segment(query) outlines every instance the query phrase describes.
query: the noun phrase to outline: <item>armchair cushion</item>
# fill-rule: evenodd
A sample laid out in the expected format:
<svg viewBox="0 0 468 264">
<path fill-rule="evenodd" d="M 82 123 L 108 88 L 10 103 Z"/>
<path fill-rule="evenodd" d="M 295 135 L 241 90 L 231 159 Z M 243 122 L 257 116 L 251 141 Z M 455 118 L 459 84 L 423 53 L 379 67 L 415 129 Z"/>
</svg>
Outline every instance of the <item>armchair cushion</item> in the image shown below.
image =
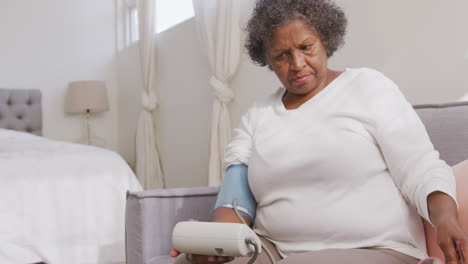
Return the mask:
<svg viewBox="0 0 468 264">
<path fill-rule="evenodd" d="M 452 166 L 468 158 L 468 102 L 452 102 L 454 103 L 417 105 L 414 108 L 423 122 L 433 144 L 435 149 L 439 151 L 441 159 L 447 162 L 448 165 Z"/>
</svg>

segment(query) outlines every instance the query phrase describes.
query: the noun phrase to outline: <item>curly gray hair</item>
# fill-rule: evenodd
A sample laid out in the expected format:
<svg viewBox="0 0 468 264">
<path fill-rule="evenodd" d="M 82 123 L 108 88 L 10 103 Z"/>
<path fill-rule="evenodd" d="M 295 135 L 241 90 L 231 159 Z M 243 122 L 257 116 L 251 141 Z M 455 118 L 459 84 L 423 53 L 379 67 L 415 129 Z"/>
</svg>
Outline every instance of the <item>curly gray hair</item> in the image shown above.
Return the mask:
<svg viewBox="0 0 468 264">
<path fill-rule="evenodd" d="M 331 57 L 336 50 L 344 43 L 344 37 L 346 30 L 347 20 L 343 11 L 330 0 L 258 0 L 254 9 L 252 16 L 249 21 L 246 28 L 247 34 L 245 46 L 253 62 L 261 66 L 267 65 L 266 54 L 266 42 L 276 28 L 286 25 L 292 20 L 296 19 L 300 19 L 305 21 L 315 28 L 327 49 L 327 56 Z"/>
</svg>

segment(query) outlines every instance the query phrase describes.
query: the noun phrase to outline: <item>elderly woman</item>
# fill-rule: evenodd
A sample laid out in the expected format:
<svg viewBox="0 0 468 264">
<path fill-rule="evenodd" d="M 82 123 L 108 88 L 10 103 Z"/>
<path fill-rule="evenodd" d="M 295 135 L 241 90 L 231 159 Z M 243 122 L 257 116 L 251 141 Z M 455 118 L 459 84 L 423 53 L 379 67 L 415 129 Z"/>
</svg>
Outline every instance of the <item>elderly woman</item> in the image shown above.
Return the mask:
<svg viewBox="0 0 468 264">
<path fill-rule="evenodd" d="M 210 220 L 221 222 L 240 222 L 232 208 L 232 198 L 239 200 L 238 207 L 244 219 L 274 252 L 281 263 L 368 263 L 391 264 L 416 263 L 427 256 L 421 216 L 435 226 L 439 243 L 449 264 L 458 263 L 460 254 L 455 245 L 460 241 L 464 251 L 468 252 L 467 237 L 458 223 L 454 176 L 450 167 L 440 159 L 416 113 L 393 82 L 381 73 L 367 68 L 336 71 L 328 68 L 328 59 L 342 44 L 347 22 L 343 11 L 329 0 L 259 0 L 248 24 L 246 46 L 252 60 L 262 66 L 268 66 L 284 85 L 277 91 L 254 104 L 243 117 L 235 137 L 226 150 L 224 164 L 227 171 Z M 224 263 L 234 259 L 228 257 L 192 256 L 192 263 Z M 237 258 L 235 263 L 247 263 L 245 258 Z M 170 254 L 177 256 L 174 249 Z"/>
</svg>

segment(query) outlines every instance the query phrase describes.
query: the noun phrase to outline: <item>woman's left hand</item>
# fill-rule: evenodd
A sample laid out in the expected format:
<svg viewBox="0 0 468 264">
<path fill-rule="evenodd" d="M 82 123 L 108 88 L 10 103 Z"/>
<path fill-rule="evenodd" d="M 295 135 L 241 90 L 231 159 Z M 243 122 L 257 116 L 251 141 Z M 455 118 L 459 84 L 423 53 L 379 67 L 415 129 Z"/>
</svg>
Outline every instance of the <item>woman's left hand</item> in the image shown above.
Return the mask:
<svg viewBox="0 0 468 264">
<path fill-rule="evenodd" d="M 435 227 L 437 243 L 444 253 L 446 264 L 465 264 L 465 256 L 468 252 L 468 236 L 461 227 L 458 218 L 457 208 L 455 203 L 451 197 L 444 193 L 438 192 L 433 192 L 428 197 L 428 207 L 431 220 Z"/>
<path fill-rule="evenodd" d="M 460 225 L 457 218 L 453 217 L 448 217 L 441 220 L 436 227 L 436 238 L 439 246 L 442 250 L 445 256 L 446 264 L 464 264 L 464 254 L 468 253 L 468 237 L 463 230 Z"/>
</svg>

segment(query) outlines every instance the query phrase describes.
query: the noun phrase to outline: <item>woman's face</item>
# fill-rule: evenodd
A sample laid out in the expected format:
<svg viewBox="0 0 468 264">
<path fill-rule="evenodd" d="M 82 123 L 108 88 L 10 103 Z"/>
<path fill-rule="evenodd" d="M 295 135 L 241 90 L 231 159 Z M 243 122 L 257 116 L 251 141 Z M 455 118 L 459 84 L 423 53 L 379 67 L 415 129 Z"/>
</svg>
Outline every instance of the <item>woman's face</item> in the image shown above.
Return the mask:
<svg viewBox="0 0 468 264">
<path fill-rule="evenodd" d="M 322 90 L 327 85 L 327 52 L 326 47 L 313 27 L 303 20 L 297 19 L 284 26 L 277 28 L 271 36 L 267 45 L 267 60 L 269 64 L 287 90 L 289 96 L 305 97 L 310 98 Z"/>
</svg>

